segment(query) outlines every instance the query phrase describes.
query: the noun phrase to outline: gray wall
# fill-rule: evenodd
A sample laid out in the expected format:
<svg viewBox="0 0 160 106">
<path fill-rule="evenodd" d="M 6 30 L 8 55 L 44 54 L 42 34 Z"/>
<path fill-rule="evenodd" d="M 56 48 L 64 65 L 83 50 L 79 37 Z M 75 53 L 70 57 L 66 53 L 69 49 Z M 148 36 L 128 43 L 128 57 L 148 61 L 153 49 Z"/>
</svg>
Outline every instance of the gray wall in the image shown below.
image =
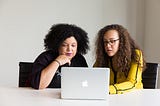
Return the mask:
<svg viewBox="0 0 160 106">
<path fill-rule="evenodd" d="M 160 23 L 160 1 L 158 0 L 146 0 L 145 3 L 145 13 L 144 11 L 145 15 L 144 17 L 145 23 L 145 29 L 144 33 L 145 31 L 144 39 L 145 43 L 144 41 L 144 48 L 146 56 L 147 61 L 150 62 L 155 62 L 160 63 L 160 40 L 159 42 L 160 38 L 160 25 L 159 27 Z M 159 68 L 159 75 L 158 84 L 158 88 L 160 88 L 160 66 Z"/>
<path fill-rule="evenodd" d="M 152 11 L 157 11 L 153 15 L 157 17 L 157 13 L 159 8 L 157 5 L 159 5 L 159 1 L 155 0 L 120 0 L 0 0 L 0 37 L 1 35 L 0 44 L 1 51 L 0 60 L 1 67 L 0 72 L 0 86 L 3 85 L 18 86 L 18 73 L 19 69 L 18 64 L 21 61 L 33 61 L 44 49 L 43 44 L 43 40 L 45 35 L 48 31 L 52 24 L 59 23 L 68 23 L 75 24 L 85 29 L 88 33 L 90 40 L 91 51 L 85 56 L 90 67 L 92 67 L 94 60 L 94 44 L 95 36 L 98 30 L 104 26 L 108 24 L 116 23 L 124 25 L 128 29 L 132 36 L 139 44 L 142 49 L 145 49 L 146 55 L 148 61 L 158 61 L 158 50 L 156 48 L 152 49 L 157 45 L 155 43 L 147 44 L 148 41 L 152 42 L 157 39 L 158 33 L 158 26 L 156 26 L 157 30 L 152 26 L 158 22 L 158 18 L 154 19 L 149 15 L 152 15 Z M 154 35 L 157 37 L 151 41 L 151 39 L 150 35 Z M 156 52 L 154 54 L 152 50 Z M 150 56 L 154 55 L 153 58 Z"/>
<path fill-rule="evenodd" d="M 1 51 L 0 60 L 1 67 L 0 72 L 0 85 L 5 85 L 18 86 L 18 73 L 19 69 L 18 64 L 21 61 L 33 61 L 44 49 L 43 44 L 43 40 L 45 35 L 48 31 L 52 24 L 59 23 L 66 23 L 75 24 L 81 27 L 87 31 L 89 35 L 90 41 L 94 37 L 96 32 L 101 26 L 103 22 L 103 0 L 48 0 L 0 0 L 0 37 L 1 35 L 0 44 Z M 93 65 L 91 50 L 86 56 L 89 66 Z"/>
</svg>

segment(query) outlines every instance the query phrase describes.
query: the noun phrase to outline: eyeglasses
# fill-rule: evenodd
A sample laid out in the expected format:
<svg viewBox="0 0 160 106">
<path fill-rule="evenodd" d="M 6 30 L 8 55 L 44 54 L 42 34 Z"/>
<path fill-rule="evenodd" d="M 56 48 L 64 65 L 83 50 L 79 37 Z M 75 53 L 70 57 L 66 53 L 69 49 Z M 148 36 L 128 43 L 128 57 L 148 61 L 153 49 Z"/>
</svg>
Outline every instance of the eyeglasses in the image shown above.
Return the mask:
<svg viewBox="0 0 160 106">
<path fill-rule="evenodd" d="M 114 40 L 110 40 L 106 41 L 108 40 L 104 41 L 104 45 L 107 46 L 108 44 L 112 46 L 112 45 L 116 44 L 114 43 L 120 39 L 116 39 Z"/>
</svg>

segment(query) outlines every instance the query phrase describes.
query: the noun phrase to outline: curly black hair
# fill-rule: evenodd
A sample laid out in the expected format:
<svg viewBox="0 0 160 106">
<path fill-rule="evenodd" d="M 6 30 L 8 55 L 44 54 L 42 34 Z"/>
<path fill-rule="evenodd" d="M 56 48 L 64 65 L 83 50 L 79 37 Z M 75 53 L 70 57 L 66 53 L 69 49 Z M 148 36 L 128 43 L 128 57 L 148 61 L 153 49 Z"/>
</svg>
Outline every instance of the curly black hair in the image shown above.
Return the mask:
<svg viewBox="0 0 160 106">
<path fill-rule="evenodd" d="M 54 52 L 58 53 L 58 50 L 63 41 L 68 38 L 73 36 L 76 40 L 78 45 L 77 49 L 77 53 L 82 54 L 86 54 L 90 48 L 89 47 L 89 39 L 87 35 L 88 33 L 81 28 L 77 26 L 72 24 L 61 23 L 59 24 L 54 24 L 50 29 L 47 35 L 45 36 L 44 40 L 44 44 L 45 50 L 52 50 Z"/>
</svg>

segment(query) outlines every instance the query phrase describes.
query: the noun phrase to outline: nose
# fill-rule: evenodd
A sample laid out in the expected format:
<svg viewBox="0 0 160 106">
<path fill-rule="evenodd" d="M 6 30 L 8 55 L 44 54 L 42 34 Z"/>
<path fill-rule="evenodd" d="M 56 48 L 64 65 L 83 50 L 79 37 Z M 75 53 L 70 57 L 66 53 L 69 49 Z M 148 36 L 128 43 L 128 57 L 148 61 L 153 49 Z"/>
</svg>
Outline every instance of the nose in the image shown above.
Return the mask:
<svg viewBox="0 0 160 106">
<path fill-rule="evenodd" d="M 71 46 L 69 45 L 68 44 L 67 51 L 70 51 L 71 50 Z"/>
<path fill-rule="evenodd" d="M 111 45 L 109 42 L 105 44 L 105 48 L 106 46 L 107 48 L 112 46 Z"/>
</svg>

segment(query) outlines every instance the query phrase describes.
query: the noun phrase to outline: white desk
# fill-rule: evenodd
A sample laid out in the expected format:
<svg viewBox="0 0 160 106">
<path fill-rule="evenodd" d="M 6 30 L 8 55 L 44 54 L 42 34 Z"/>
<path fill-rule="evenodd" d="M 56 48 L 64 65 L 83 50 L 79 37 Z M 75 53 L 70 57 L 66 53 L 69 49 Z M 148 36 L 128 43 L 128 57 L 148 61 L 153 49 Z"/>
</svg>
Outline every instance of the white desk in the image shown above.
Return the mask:
<svg viewBox="0 0 160 106">
<path fill-rule="evenodd" d="M 125 94 L 115 95 L 109 95 L 109 96 L 108 100 L 66 100 L 60 99 L 60 89 L 49 89 L 39 90 L 35 90 L 31 88 L 27 88 L 9 87 L 0 87 L 0 106 L 160 106 L 160 89 L 150 89 L 136 90 Z"/>
</svg>

